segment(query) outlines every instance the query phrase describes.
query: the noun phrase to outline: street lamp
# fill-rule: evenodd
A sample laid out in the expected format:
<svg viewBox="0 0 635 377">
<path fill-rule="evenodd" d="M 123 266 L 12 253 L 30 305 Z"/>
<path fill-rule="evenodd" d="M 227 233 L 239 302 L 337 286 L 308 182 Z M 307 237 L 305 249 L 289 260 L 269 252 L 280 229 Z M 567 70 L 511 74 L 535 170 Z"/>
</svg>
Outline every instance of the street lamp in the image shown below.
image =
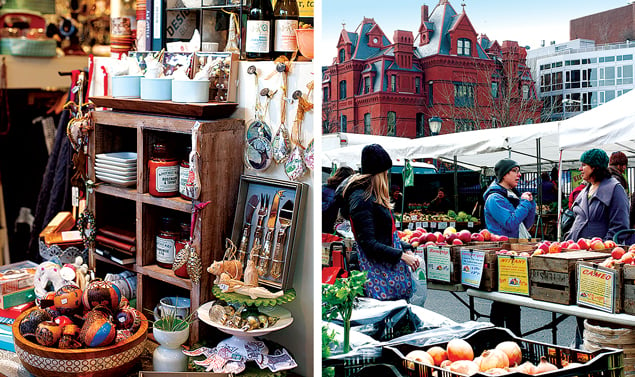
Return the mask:
<svg viewBox="0 0 635 377">
<path fill-rule="evenodd" d="M 439 117 L 434 116 L 436 117 L 431 117 L 429 120 L 429 125 L 432 137 L 433 136 L 438 135 L 440 132 L 442 124 L 442 119 Z"/>
</svg>

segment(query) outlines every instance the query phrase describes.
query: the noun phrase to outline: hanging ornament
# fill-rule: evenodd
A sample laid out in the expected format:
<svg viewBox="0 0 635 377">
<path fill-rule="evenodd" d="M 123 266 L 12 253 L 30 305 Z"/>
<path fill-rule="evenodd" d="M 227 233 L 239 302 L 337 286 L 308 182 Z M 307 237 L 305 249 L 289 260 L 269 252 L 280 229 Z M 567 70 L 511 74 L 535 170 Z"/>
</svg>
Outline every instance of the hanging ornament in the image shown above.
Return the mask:
<svg viewBox="0 0 635 377">
<path fill-rule="evenodd" d="M 240 54 L 239 41 L 240 32 L 240 28 L 238 20 L 236 13 L 223 11 L 230 15 L 228 36 L 226 46 L 224 51 L 237 54 Z"/>
<path fill-rule="evenodd" d="M 285 172 L 288 177 L 292 180 L 297 180 L 303 176 L 307 170 L 304 162 L 304 158 L 302 148 L 300 145 L 296 145 L 293 150 L 288 160 L 285 164 Z"/>
<path fill-rule="evenodd" d="M 273 158 L 271 142 L 272 138 L 271 129 L 264 120 L 271 99 L 275 93 L 265 87 L 256 97 L 254 112 L 255 119 L 248 125 L 246 132 L 246 143 L 244 153 L 244 164 L 249 169 L 259 171 L 264 171 L 270 166 Z M 258 93 L 259 80 L 256 67 L 252 65 L 248 68 L 247 73 L 255 76 L 255 92 Z M 266 97 L 266 101 L 264 107 L 260 101 L 260 96 Z"/>
<path fill-rule="evenodd" d="M 206 207 L 211 201 L 201 202 L 193 205 L 190 229 L 190 238 L 176 256 L 171 270 L 176 271 L 185 266 L 188 275 L 194 284 L 199 284 L 203 269 L 202 266 L 202 261 L 196 249 L 195 244 L 197 244 L 200 239 L 201 228 L 199 216 L 200 211 Z"/>
<path fill-rule="evenodd" d="M 305 151 L 304 152 L 304 162 L 306 166 L 309 170 L 313 170 L 314 168 L 314 139 L 312 139 L 309 143 Z"/>
<path fill-rule="evenodd" d="M 191 151 L 189 155 L 189 164 L 188 177 L 185 186 L 185 190 L 186 196 L 192 199 L 197 200 L 199 197 L 201 189 L 200 175 L 199 170 L 199 155 L 197 150 L 198 146 L 198 131 L 201 124 L 197 121 L 192 129 Z"/>
<path fill-rule="evenodd" d="M 290 139 L 289 132 L 286 126 L 286 106 L 289 99 L 287 98 L 288 80 L 287 67 L 284 62 L 278 62 L 276 66 L 276 71 L 281 75 L 281 83 L 282 95 L 281 104 L 280 125 L 272 143 L 273 151 L 273 157 L 276 163 L 281 164 L 287 161 L 290 154 L 292 145 Z"/>
</svg>

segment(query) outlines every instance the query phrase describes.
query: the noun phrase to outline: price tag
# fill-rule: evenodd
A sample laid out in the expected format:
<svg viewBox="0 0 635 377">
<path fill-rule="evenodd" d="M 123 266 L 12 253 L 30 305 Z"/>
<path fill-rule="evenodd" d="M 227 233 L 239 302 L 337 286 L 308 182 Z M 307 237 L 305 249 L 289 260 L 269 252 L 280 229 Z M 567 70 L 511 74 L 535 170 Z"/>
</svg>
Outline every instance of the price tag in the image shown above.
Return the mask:
<svg viewBox="0 0 635 377">
<path fill-rule="evenodd" d="M 453 268 L 449 247 L 429 247 L 427 253 L 427 267 L 428 279 L 435 280 L 446 282 L 451 282 L 451 275 Z"/>
<path fill-rule="evenodd" d="M 421 224 L 423 225 L 420 225 L 424 228 L 427 228 L 429 226 L 428 222 L 422 222 Z"/>
<path fill-rule="evenodd" d="M 422 227 L 422 223 L 420 222 L 416 222 L 416 227 L 418 228 Z"/>
<path fill-rule="evenodd" d="M 437 223 L 435 222 L 430 222 L 430 228 L 436 229 L 437 225 Z"/>
<path fill-rule="evenodd" d="M 483 251 L 472 250 L 468 248 L 461 248 L 461 282 L 466 285 L 479 288 L 481 283 L 483 272 L 485 252 Z"/>
<path fill-rule="evenodd" d="M 616 289 L 616 270 L 600 267 L 596 267 L 585 265 L 578 263 L 577 268 L 579 278 L 577 284 L 577 304 L 594 308 L 611 313 L 615 312 L 614 300 Z"/>
<path fill-rule="evenodd" d="M 451 222 L 450 221 L 449 226 L 455 228 L 456 226 L 456 222 Z"/>
<path fill-rule="evenodd" d="M 411 221 L 408 225 L 408 229 L 413 230 L 414 230 L 415 226 L 416 225 L 412 222 Z"/>
<path fill-rule="evenodd" d="M 395 222 L 395 226 L 396 228 L 400 228 L 401 226 L 401 222 L 397 220 Z"/>
<path fill-rule="evenodd" d="M 411 216 L 411 220 L 416 222 L 418 220 L 418 216 L 416 214 Z"/>
<path fill-rule="evenodd" d="M 529 296 L 529 270 L 528 257 L 513 256 L 505 255 L 498 255 L 497 258 L 498 265 L 499 287 L 498 291 L 504 293 L 510 293 Z"/>
<path fill-rule="evenodd" d="M 73 186 L 71 190 L 72 200 L 71 199 L 73 208 L 74 207 L 78 207 L 79 205 L 79 188 L 75 186 Z"/>
<path fill-rule="evenodd" d="M 468 228 L 470 228 L 474 227 L 474 223 L 472 222 L 468 222 L 467 224 Z"/>
<path fill-rule="evenodd" d="M 446 222 L 439 222 L 438 225 L 438 229 L 446 229 L 448 227 L 448 223 Z"/>
</svg>

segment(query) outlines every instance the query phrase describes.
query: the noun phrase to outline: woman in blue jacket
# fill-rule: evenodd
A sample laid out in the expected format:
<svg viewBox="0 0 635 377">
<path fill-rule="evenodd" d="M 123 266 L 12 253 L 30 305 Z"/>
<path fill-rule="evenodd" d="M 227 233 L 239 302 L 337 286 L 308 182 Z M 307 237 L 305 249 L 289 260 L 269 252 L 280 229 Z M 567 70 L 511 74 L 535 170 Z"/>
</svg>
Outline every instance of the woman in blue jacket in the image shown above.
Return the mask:
<svg viewBox="0 0 635 377">
<path fill-rule="evenodd" d="M 519 164 L 510 159 L 503 159 L 496 163 L 495 170 L 496 179 L 489 187 L 484 194 L 485 206 L 485 220 L 489 231 L 494 234 L 506 236 L 512 238 L 529 238 L 528 229 L 534 224 L 536 207 L 531 193 L 527 192 L 520 195 L 516 188 L 521 176 Z M 520 307 L 516 305 L 497 302 L 493 302 L 491 307 L 490 320 L 496 326 L 508 328 L 517 335 L 521 335 L 520 328 Z"/>
</svg>

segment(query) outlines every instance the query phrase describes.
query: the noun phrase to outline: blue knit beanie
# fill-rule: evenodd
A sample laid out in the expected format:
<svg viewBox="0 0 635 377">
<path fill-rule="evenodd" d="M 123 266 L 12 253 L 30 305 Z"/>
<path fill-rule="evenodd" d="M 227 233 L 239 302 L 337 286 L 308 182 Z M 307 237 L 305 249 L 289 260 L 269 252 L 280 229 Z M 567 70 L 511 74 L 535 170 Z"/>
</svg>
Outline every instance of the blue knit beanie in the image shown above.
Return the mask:
<svg viewBox="0 0 635 377">
<path fill-rule="evenodd" d="M 581 162 L 593 167 L 598 167 L 607 168 L 609 163 L 609 158 L 605 151 L 600 149 L 595 148 L 586 151 L 581 155 L 580 160 Z"/>
</svg>

